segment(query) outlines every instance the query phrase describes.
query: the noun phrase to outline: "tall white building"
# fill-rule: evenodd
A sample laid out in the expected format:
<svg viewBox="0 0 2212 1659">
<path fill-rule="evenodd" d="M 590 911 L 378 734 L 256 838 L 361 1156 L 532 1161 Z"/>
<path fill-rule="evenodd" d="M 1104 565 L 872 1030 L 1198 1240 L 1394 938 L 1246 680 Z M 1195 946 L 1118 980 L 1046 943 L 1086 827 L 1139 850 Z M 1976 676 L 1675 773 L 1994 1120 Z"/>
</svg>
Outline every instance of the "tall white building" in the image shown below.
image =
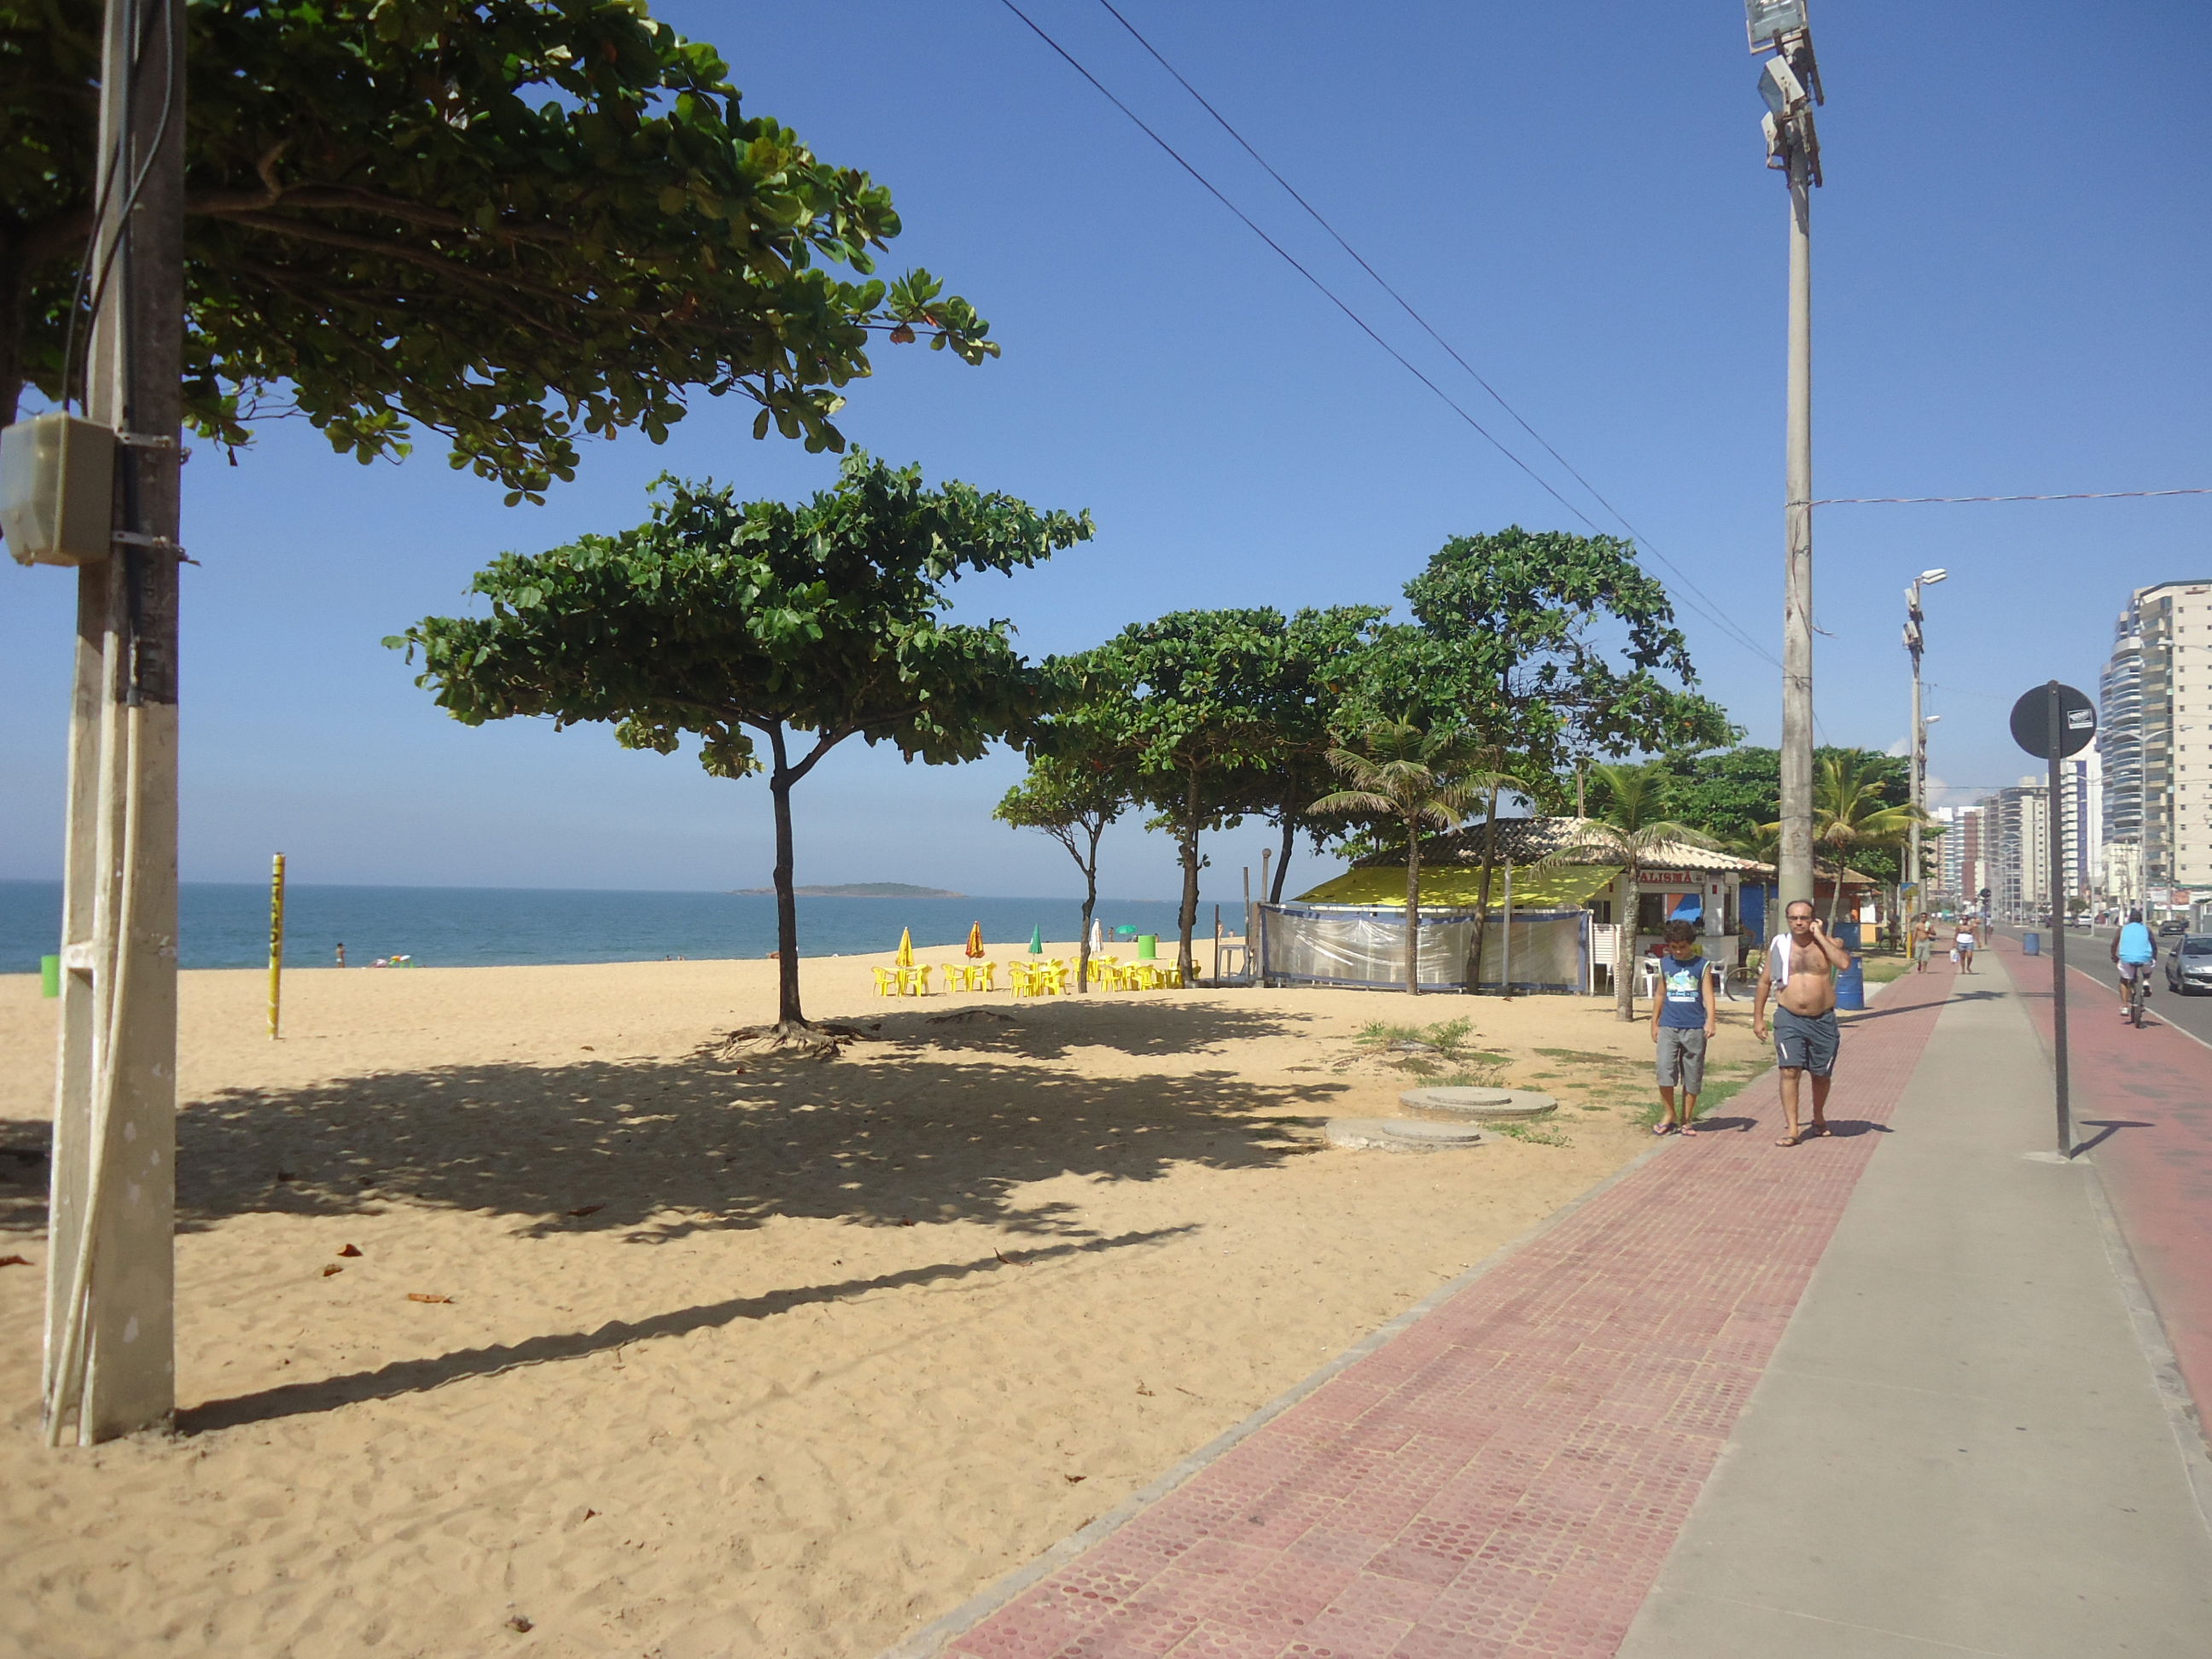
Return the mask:
<svg viewBox="0 0 2212 1659">
<path fill-rule="evenodd" d="M 2106 846 L 2128 845 L 2140 849 L 2130 859 L 2143 887 L 2212 885 L 2212 580 L 2164 583 L 2136 591 L 2118 618 L 2112 654 L 2100 678 L 2101 840 Z"/>
</svg>

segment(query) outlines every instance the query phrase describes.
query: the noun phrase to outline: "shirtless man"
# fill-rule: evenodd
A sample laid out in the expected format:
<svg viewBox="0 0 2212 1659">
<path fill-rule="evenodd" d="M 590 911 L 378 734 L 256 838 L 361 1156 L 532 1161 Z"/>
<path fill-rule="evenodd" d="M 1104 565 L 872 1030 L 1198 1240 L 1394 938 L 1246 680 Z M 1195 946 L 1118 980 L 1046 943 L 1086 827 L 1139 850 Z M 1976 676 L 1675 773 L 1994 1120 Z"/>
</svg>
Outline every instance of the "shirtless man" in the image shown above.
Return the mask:
<svg viewBox="0 0 2212 1659">
<path fill-rule="evenodd" d="M 1826 933 L 1811 902 L 1799 899 L 1786 908 L 1788 932 L 1772 940 L 1755 988 L 1753 1035 L 1763 1040 L 1767 1035 L 1766 1007 L 1771 994 L 1777 1000 L 1773 1028 L 1787 1133 L 1776 1145 L 1793 1148 L 1804 1139 L 1828 1134 L 1825 1114 L 1838 1043 L 1833 973 L 1850 965 L 1849 951 Z M 1808 1071 L 1812 1075 L 1810 1126 L 1801 1133 L 1799 1127 L 1800 1079 Z"/>
</svg>

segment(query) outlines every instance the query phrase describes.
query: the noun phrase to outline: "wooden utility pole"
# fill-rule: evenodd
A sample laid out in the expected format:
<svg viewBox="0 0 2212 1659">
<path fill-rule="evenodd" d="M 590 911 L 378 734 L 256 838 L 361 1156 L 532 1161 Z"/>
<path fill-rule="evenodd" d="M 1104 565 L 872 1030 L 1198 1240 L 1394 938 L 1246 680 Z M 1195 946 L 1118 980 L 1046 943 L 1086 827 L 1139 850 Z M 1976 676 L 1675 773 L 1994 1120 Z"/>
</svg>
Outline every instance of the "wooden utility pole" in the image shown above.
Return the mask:
<svg viewBox="0 0 2212 1659">
<path fill-rule="evenodd" d="M 89 1444 L 165 1422 L 173 1413 L 173 1261 L 177 944 L 176 901 L 177 736 L 185 12 L 182 0 L 107 0 L 103 41 L 96 232 L 86 285 L 94 307 L 83 381 L 86 416 L 118 431 L 113 544 L 108 558 L 81 565 L 71 725 L 63 946 L 64 975 L 54 1138 L 44 1396 L 46 1442 Z"/>
</svg>

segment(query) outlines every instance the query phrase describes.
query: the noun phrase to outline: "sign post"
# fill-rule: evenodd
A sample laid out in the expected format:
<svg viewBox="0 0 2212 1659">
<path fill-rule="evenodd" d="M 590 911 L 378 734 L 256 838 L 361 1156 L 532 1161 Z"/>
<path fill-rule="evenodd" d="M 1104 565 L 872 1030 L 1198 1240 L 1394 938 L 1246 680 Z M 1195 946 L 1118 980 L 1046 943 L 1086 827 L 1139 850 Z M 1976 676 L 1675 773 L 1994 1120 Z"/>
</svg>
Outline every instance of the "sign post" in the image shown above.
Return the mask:
<svg viewBox="0 0 2212 1659">
<path fill-rule="evenodd" d="M 2057 1152 L 2069 1160 L 2075 1152 L 2070 1113 L 2067 1007 L 2064 859 L 2064 806 L 2061 762 L 2085 747 L 2094 735 L 2097 722 L 2094 707 L 2081 691 L 2053 680 L 2023 695 L 2013 707 L 2010 725 L 2015 741 L 2027 753 L 2045 758 L 2048 764 L 2048 879 L 2050 890 Z"/>
</svg>

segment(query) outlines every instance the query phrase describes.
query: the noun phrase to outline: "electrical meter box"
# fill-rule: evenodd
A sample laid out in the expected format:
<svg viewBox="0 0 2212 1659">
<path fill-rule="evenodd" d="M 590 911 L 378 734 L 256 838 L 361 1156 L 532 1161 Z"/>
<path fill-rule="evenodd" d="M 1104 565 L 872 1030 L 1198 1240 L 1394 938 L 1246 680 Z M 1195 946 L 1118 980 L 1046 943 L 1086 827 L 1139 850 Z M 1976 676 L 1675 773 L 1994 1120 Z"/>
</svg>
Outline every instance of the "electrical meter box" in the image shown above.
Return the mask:
<svg viewBox="0 0 2212 1659">
<path fill-rule="evenodd" d="M 112 541 L 115 434 L 109 427 L 64 413 L 48 413 L 0 429 L 0 528 L 11 554 L 20 562 L 70 566 L 100 562 L 110 556 Z"/>
</svg>

